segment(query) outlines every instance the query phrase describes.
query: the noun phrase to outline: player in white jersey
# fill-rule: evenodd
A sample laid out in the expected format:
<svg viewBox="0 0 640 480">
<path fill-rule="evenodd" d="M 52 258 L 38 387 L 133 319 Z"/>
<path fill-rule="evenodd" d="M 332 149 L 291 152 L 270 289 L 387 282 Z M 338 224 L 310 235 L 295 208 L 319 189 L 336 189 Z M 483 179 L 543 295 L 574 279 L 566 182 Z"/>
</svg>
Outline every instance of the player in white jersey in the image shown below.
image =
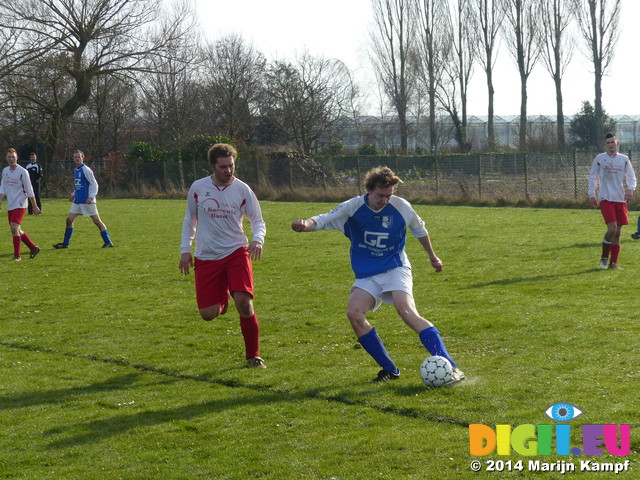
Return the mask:
<svg viewBox="0 0 640 480">
<path fill-rule="evenodd" d="M 607 227 L 607 231 L 603 239 L 600 269 L 620 269 L 617 263 L 620 250 L 620 239 L 622 226 L 629 224 L 627 205 L 627 201 L 631 199 L 636 186 L 636 176 L 628 156 L 618 153 L 618 142 L 614 133 L 608 132 L 605 138 L 605 144 L 606 152 L 598 154 L 595 158 L 590 173 L 588 188 L 589 203 L 592 208 L 597 208 L 599 199 L 600 209 Z M 599 188 L 598 201 L 595 193 L 597 188 Z M 626 180 L 626 191 L 624 186 Z"/>
<path fill-rule="evenodd" d="M 454 374 L 449 386 L 461 382 L 465 377 L 449 354 L 436 327 L 419 315 L 413 298 L 411 266 L 405 252 L 406 233 L 407 227 L 421 244 L 428 255 L 432 266 L 438 273 L 443 269 L 442 263 L 433 250 L 428 233 L 422 220 L 407 201 L 393 195 L 400 180 L 388 167 L 377 167 L 367 173 L 365 179 L 366 194 L 344 202 L 330 212 L 307 219 L 294 220 L 291 228 L 297 232 L 307 232 L 319 230 L 339 230 L 351 240 L 351 262 L 356 278 L 351 290 L 347 308 L 347 316 L 360 344 L 382 368 L 373 382 L 399 379 L 400 371 L 391 359 L 375 328 L 366 319 L 367 311 L 374 311 L 383 302 L 393 304 L 403 321 L 417 333 L 424 347 L 433 355 L 439 355 L 449 359 L 454 369 Z"/>
<path fill-rule="evenodd" d="M 18 157 L 15 149 L 11 148 L 7 150 L 6 159 L 8 166 L 3 169 L 2 176 L 2 181 L 0 185 L 0 204 L 6 196 L 7 202 L 8 218 L 13 239 L 14 254 L 12 260 L 17 261 L 21 261 L 21 244 L 23 241 L 30 250 L 30 258 L 33 259 L 39 252 L 41 248 L 34 244 L 27 233 L 22 230 L 21 225 L 25 214 L 27 210 L 27 202 L 30 202 L 34 214 L 39 216 L 40 210 L 36 203 L 29 175 L 26 169 L 17 164 Z"/>
<path fill-rule="evenodd" d="M 184 274 L 189 274 L 190 267 L 194 267 L 197 305 L 202 319 L 209 321 L 226 312 L 229 296 L 233 297 L 240 319 L 240 325 L 245 345 L 245 354 L 248 366 L 254 368 L 267 368 L 259 353 L 259 322 L 253 306 L 254 287 L 252 261 L 261 258 L 266 229 L 258 200 L 249 186 L 234 176 L 237 151 L 229 144 L 216 144 L 207 152 L 213 174 L 194 182 L 188 192 L 187 207 L 182 229 L 181 254 L 179 269 Z M 249 244 L 243 229 L 243 217 L 249 218 L 252 230 L 252 240 Z M 191 253 L 191 246 L 194 236 L 196 241 L 194 260 Z"/>
</svg>

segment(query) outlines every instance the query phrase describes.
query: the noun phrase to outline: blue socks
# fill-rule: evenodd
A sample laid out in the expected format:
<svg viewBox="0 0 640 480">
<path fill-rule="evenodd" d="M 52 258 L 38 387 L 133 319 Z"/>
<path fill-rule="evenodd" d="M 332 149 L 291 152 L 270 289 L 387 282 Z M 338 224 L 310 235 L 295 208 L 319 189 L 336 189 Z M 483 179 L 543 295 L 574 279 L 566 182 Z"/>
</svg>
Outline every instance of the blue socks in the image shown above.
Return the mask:
<svg viewBox="0 0 640 480">
<path fill-rule="evenodd" d="M 70 242 L 74 229 L 73 227 L 69 227 L 65 229 L 63 244 L 67 246 L 71 243 Z M 108 233 L 108 229 L 100 232 L 101 235 L 104 242 L 105 243 L 112 243 L 110 237 Z"/>
<path fill-rule="evenodd" d="M 399 373 L 399 371 L 391 359 L 374 327 L 372 330 L 357 340 L 362 346 L 384 370 L 397 374 Z"/>
<path fill-rule="evenodd" d="M 432 326 L 423 330 L 419 334 L 419 338 L 426 349 L 433 355 L 441 356 L 448 359 L 454 369 L 458 367 L 448 353 L 438 331 L 435 326 Z"/>
<path fill-rule="evenodd" d="M 101 231 L 100 233 L 103 239 L 104 243 L 112 243 L 108 233 L 108 230 L 103 230 L 105 231 Z"/>
<path fill-rule="evenodd" d="M 70 240 L 73 233 L 74 228 L 73 227 L 69 227 L 65 229 L 63 244 L 68 246 L 70 244 Z"/>
</svg>

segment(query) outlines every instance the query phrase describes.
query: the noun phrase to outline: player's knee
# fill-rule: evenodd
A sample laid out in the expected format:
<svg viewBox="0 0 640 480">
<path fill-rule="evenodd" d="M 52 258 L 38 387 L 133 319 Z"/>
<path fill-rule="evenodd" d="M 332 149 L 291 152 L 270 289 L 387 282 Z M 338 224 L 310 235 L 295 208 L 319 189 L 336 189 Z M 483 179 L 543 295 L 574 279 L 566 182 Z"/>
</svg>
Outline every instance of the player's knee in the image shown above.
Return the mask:
<svg viewBox="0 0 640 480">
<path fill-rule="evenodd" d="M 366 316 L 362 309 L 358 308 L 351 308 L 351 307 L 347 309 L 346 315 L 348 319 L 353 326 L 362 326 L 366 321 Z"/>
<path fill-rule="evenodd" d="M 214 319 L 219 316 L 221 310 L 220 305 L 217 305 L 208 307 L 200 309 L 199 308 L 199 312 L 204 321 L 210 321 Z"/>
</svg>

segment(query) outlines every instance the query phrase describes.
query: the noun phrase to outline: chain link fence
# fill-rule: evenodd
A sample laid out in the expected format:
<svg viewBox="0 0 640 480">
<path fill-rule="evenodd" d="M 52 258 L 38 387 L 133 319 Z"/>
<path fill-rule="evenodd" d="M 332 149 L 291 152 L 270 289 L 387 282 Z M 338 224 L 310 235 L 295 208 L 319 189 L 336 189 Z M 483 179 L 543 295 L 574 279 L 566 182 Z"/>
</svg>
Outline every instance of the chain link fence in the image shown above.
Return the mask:
<svg viewBox="0 0 640 480">
<path fill-rule="evenodd" d="M 596 153 L 582 152 L 561 153 L 522 153 L 391 156 L 341 156 L 318 158 L 297 158 L 291 155 L 268 158 L 240 158 L 237 163 L 237 176 L 249 184 L 262 198 L 286 198 L 297 193 L 316 192 L 315 197 L 337 198 L 363 193 L 362 178 L 369 169 L 381 165 L 391 167 L 403 181 L 401 194 L 408 198 L 420 198 L 426 201 L 439 201 L 474 203 L 480 202 L 531 203 L 538 201 L 576 202 L 586 199 L 589 173 Z M 211 173 L 208 161 L 179 163 L 169 161 L 148 163 L 123 159 L 95 160 L 89 163 L 100 184 L 100 196 L 161 197 L 183 197 L 192 182 Z M 49 166 L 43 196 L 67 196 L 73 188 L 72 172 L 75 167 L 72 161 L 59 161 Z"/>
</svg>

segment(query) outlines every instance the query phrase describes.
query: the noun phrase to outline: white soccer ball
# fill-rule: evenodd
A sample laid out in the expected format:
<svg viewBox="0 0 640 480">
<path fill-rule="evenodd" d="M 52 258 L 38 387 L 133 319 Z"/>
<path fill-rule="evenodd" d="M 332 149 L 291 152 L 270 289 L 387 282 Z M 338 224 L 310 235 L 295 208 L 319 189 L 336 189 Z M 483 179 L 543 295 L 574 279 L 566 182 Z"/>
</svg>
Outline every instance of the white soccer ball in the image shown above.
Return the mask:
<svg viewBox="0 0 640 480">
<path fill-rule="evenodd" d="M 453 368 L 450 362 L 445 358 L 441 356 L 430 356 L 424 360 L 420 368 L 420 374 L 425 384 L 430 387 L 440 387 L 451 380 L 453 375 Z"/>
</svg>

